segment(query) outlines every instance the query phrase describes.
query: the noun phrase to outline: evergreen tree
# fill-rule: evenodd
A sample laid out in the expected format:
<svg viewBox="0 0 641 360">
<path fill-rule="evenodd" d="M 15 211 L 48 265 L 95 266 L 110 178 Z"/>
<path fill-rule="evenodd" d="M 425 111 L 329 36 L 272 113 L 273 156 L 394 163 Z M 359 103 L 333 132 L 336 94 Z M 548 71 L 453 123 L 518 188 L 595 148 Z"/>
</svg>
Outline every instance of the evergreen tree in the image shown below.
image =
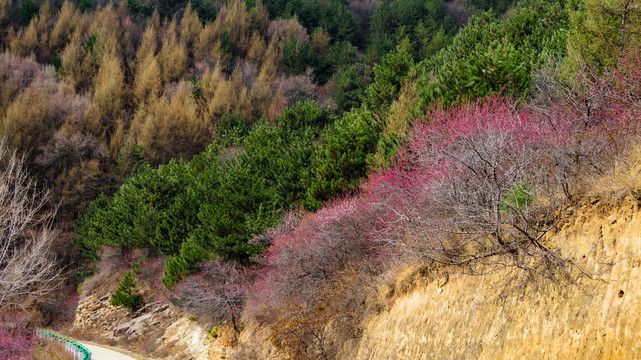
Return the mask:
<svg viewBox="0 0 641 360">
<path fill-rule="evenodd" d="M 112 306 L 128 308 L 133 313 L 141 307 L 143 303 L 143 299 L 141 295 L 135 291 L 136 284 L 134 280 L 135 274 L 138 270 L 139 265 L 135 264 L 133 269 L 125 274 L 125 275 L 119 284 L 117 288 L 111 295 L 111 300 L 110 302 Z"/>
</svg>

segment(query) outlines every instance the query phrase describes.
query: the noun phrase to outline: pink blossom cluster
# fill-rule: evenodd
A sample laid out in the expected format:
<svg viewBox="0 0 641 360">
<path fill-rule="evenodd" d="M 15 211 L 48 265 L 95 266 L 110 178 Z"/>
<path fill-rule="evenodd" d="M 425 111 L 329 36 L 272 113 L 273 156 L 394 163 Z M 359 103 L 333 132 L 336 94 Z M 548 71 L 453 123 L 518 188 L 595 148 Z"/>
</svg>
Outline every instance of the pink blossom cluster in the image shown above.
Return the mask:
<svg viewBox="0 0 641 360">
<path fill-rule="evenodd" d="M 31 355 L 36 348 L 37 342 L 33 331 L 29 330 L 25 327 L 25 320 L 14 314 L 9 314 L 2 317 L 2 323 L 0 323 L 0 358 L 8 360 L 26 360 L 31 359 Z"/>
</svg>

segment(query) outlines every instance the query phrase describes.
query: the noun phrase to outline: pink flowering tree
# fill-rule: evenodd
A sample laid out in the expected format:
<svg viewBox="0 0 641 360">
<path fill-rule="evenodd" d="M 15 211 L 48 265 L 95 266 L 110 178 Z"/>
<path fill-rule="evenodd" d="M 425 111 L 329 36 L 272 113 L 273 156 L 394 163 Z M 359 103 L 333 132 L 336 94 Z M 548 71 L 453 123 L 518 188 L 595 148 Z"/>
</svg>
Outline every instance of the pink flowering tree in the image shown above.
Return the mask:
<svg viewBox="0 0 641 360">
<path fill-rule="evenodd" d="M 554 131 L 549 126 L 508 100 L 500 99 L 487 99 L 477 103 L 455 107 L 431 109 L 425 121 L 416 125 L 404 154 L 406 164 L 383 173 L 370 181 L 371 190 L 392 209 L 386 214 L 392 217 L 385 241 L 404 250 L 409 254 L 426 261 L 461 266 L 469 273 L 480 273 L 497 267 L 483 267 L 491 264 L 523 271 L 533 277 L 548 279 L 564 276 L 558 269 L 568 267 L 569 260 L 543 243 L 542 238 L 560 221 L 563 204 L 567 201 L 547 167 L 543 166 L 546 156 L 548 139 Z"/>
<path fill-rule="evenodd" d="M 5 314 L 0 316 L 0 358 L 8 360 L 25 360 L 32 359 L 31 355 L 36 348 L 37 342 L 34 333 L 26 328 L 26 318 L 20 316 L 14 312 Z"/>
<path fill-rule="evenodd" d="M 381 221 L 380 206 L 357 198 L 339 199 L 315 213 L 307 215 L 300 219 L 292 214 L 286 217 L 281 227 L 265 235 L 271 246 L 263 258 L 246 307 L 247 312 L 270 326 L 271 342 L 294 358 L 332 358 L 340 343 L 331 339 L 342 336 L 349 337 L 358 332 L 360 315 L 367 299 L 372 297 L 372 287 L 366 285 L 367 281 L 380 271 L 379 253 L 375 235 L 387 224 Z M 332 330 L 326 326 L 333 323 Z"/>
</svg>

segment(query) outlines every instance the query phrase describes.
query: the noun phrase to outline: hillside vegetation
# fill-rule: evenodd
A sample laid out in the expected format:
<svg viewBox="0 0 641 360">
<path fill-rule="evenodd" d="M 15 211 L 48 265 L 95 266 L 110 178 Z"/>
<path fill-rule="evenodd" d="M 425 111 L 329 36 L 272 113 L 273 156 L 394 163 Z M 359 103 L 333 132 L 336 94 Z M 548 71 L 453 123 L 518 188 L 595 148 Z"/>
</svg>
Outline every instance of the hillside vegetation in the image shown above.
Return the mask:
<svg viewBox="0 0 641 360">
<path fill-rule="evenodd" d="M 414 356 L 436 352 L 435 344 L 411 339 L 426 337 L 464 356 L 494 357 L 494 350 L 523 357 L 509 335 L 487 324 L 487 332 L 502 338 L 492 347 L 459 342 L 498 310 L 470 301 L 472 290 L 489 302 L 492 294 L 510 311 L 518 311 L 518 300 L 564 302 L 565 311 L 587 311 L 572 294 L 583 291 L 611 292 L 610 285 L 593 285 L 594 279 L 609 279 L 629 255 L 625 250 L 582 256 L 585 247 L 561 233 L 590 209 L 578 207 L 591 198 L 608 204 L 637 196 L 641 93 L 641 5 L 635 0 L 416 1 L 210 0 L 49 1 L 0 0 L 0 138 L 28 175 L 28 188 L 42 197 L 27 230 L 3 241 L 4 248 L 31 249 L 14 240 L 61 229 L 60 247 L 45 243 L 43 265 L 70 269 L 71 277 L 52 270 L 53 279 L 34 283 L 23 304 L 0 304 L 9 315 L 15 306 L 38 310 L 42 321 L 54 322 L 72 311 L 74 299 L 64 311 L 55 309 L 47 284 L 63 280 L 69 289 L 113 289 L 110 304 L 127 308 L 130 318 L 152 311 L 155 302 L 171 304 L 230 341 L 228 355 L 240 359 L 265 358 L 267 353 L 293 359 L 342 359 L 356 353 L 365 358 L 385 358 L 404 350 L 371 344 L 384 341 L 371 332 L 392 333 L 406 325 L 398 308 L 434 290 L 434 270 L 447 300 L 433 307 L 433 317 L 448 317 L 449 338 L 430 326 L 408 325 L 412 334 L 394 343 Z M 391 280 L 410 268 L 417 291 L 401 295 L 402 286 L 381 296 Z M 1 276 L 25 276 L 0 262 Z M 8 259 L 19 264 L 21 251 L 6 251 Z M 476 307 L 488 309 L 477 319 L 468 311 Z M 28 334 L 11 340 L 33 346 Z M 596 345 L 584 354 L 594 358 L 600 348 Z M 114 283 L 114 269 L 122 270 L 119 284 Z M 461 308 L 444 313 L 447 304 Z M 539 320 L 550 316 L 532 312 Z M 629 322 L 614 328 L 628 330 Z"/>
</svg>

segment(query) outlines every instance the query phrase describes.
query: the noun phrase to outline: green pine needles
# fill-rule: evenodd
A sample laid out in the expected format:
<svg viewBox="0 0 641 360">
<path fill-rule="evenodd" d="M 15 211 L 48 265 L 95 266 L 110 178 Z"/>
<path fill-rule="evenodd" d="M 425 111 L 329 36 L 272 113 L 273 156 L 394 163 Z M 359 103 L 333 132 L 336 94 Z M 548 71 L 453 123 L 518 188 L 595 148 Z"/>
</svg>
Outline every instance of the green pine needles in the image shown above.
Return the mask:
<svg viewBox="0 0 641 360">
<path fill-rule="evenodd" d="M 118 287 L 112 294 L 111 301 L 111 305 L 118 307 L 123 307 L 128 309 L 132 312 L 138 311 L 143 303 L 143 297 L 136 290 L 135 292 L 136 284 L 134 280 L 135 275 L 139 268 L 139 263 L 134 263 L 134 266 L 132 270 L 125 274 Z"/>
</svg>

